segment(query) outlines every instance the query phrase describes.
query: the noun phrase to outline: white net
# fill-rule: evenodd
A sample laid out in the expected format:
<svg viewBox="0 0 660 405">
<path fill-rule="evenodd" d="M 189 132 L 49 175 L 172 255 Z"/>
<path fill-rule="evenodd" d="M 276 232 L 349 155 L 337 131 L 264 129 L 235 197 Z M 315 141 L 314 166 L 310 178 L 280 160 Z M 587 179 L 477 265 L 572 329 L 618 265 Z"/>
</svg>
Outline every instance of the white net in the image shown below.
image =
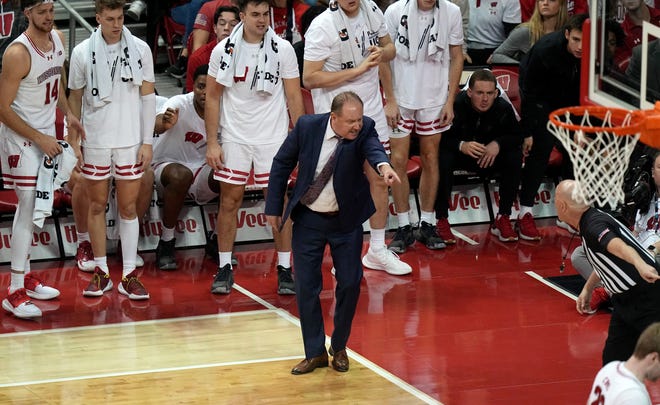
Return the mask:
<svg viewBox="0 0 660 405">
<path fill-rule="evenodd" d="M 593 204 L 603 207 L 608 203 L 613 210 L 624 200 L 623 182 L 632 152 L 640 136 L 636 131 L 638 127 L 631 127 L 631 132 L 621 131 L 631 125 L 632 113 L 626 111 L 616 126 L 612 126 L 612 111 L 605 109 L 603 114 L 597 113 L 590 114 L 587 108 L 578 112 L 574 109 L 559 110 L 551 114 L 551 119 L 547 125 L 548 130 L 558 138 L 568 153 L 573 165 L 573 171 L 577 185 L 573 192 L 573 198 L 577 201 L 581 200 L 587 204 Z"/>
</svg>

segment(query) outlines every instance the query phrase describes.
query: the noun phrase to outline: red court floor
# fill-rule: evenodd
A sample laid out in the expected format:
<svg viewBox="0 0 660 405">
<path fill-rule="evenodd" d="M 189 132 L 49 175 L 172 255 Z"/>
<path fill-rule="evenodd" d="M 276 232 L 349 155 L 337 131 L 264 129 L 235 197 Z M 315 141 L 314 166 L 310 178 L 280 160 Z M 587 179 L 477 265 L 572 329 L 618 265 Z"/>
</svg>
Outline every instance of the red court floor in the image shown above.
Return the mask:
<svg viewBox="0 0 660 405">
<path fill-rule="evenodd" d="M 446 404 L 584 404 L 588 395 L 593 377 L 600 367 L 600 356 L 610 316 L 604 311 L 588 317 L 578 315 L 572 300 L 525 273 L 531 270 L 541 276 L 559 276 L 559 265 L 571 238 L 549 219 L 539 221 L 544 237 L 541 242 L 504 244 L 489 235 L 487 224 L 453 228 L 474 242 L 459 239 L 458 245 L 439 251 L 429 251 L 418 243 L 402 256 L 414 269 L 411 276 L 395 277 L 382 272 L 366 270 L 349 348 L 436 399 Z M 120 295 L 115 289 L 101 299 L 83 298 L 81 294 L 91 275 L 77 271 L 73 261 L 35 263 L 32 270 L 62 291 L 61 298 L 48 302 L 36 302 L 45 314 L 40 321 L 19 320 L 4 312 L 0 315 L 0 332 L 5 333 L 263 309 L 260 303 L 237 290 L 226 296 L 213 295 L 208 291 L 216 268 L 202 249 L 178 250 L 179 270 L 168 272 L 156 270 L 154 253 L 143 254 L 146 263 L 141 276 L 152 297 L 149 301 L 133 302 Z M 276 291 L 275 255 L 269 243 L 237 246 L 239 265 L 235 273 L 236 283 L 258 297 L 297 316 L 295 296 L 277 296 Z M 330 273 L 331 259 L 326 256 L 322 297 L 326 319 L 326 334 L 331 332 L 334 280 Z M 118 283 L 120 263 L 116 257 L 110 261 L 114 283 Z M 0 286 L 10 284 L 7 265 L 0 274 Z M 649 386 L 655 400 L 660 402 L 660 388 Z M 568 259 L 565 274 L 575 274 Z M 571 250 L 579 243 L 576 237 Z"/>
</svg>

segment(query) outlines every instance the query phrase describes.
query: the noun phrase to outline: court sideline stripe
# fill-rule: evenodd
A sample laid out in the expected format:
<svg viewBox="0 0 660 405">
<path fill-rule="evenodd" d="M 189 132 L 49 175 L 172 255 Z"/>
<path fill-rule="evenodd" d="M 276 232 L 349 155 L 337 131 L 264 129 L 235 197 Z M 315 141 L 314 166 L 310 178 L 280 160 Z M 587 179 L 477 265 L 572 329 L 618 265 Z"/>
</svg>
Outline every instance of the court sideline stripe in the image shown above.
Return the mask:
<svg viewBox="0 0 660 405">
<path fill-rule="evenodd" d="M 575 301 L 577 300 L 577 296 L 564 290 L 560 288 L 554 284 L 548 281 L 543 277 L 539 275 L 533 271 L 526 271 L 525 274 L 526 274 L 542 283 L 551 288 L 570 298 Z"/>
<path fill-rule="evenodd" d="M 51 379 L 26 381 L 11 383 L 0 384 L 0 388 L 5 388 L 27 386 L 41 384 L 62 383 L 92 379 L 105 378 L 110 378 L 137 375 L 191 370 L 209 368 L 263 363 L 279 361 L 297 360 L 301 356 L 288 356 L 284 357 L 280 357 L 245 360 L 229 362 L 209 363 L 185 366 L 151 369 L 118 372 L 114 373 L 90 374 L 86 375 Z"/>
<path fill-rule="evenodd" d="M 354 358 L 360 363 L 373 372 L 396 386 L 402 390 L 412 395 L 423 402 L 430 404 L 443 405 L 443 404 L 415 387 L 357 353 L 348 348 L 346 350 L 349 355 Z M 287 311 L 283 309 L 274 306 L 255 294 L 235 283 L 234 288 L 267 308 L 275 311 L 278 315 L 292 323 L 300 328 L 300 320 Z M 326 345 L 330 344 L 330 337 L 326 335 Z M 299 355 L 297 359 L 302 358 Z"/>
</svg>

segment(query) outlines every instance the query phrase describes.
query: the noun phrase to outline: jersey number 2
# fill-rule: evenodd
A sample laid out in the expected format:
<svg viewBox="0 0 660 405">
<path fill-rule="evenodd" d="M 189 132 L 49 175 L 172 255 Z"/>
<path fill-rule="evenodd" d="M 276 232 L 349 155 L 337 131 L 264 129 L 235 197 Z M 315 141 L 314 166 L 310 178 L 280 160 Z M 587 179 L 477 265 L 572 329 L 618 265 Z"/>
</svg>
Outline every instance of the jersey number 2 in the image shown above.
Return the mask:
<svg viewBox="0 0 660 405">
<path fill-rule="evenodd" d="M 52 102 L 56 102 L 58 98 L 59 88 L 59 79 L 56 79 L 52 84 L 52 89 L 51 86 L 51 82 L 47 82 L 46 85 L 46 92 L 45 105 L 47 105 L 51 103 Z"/>
</svg>

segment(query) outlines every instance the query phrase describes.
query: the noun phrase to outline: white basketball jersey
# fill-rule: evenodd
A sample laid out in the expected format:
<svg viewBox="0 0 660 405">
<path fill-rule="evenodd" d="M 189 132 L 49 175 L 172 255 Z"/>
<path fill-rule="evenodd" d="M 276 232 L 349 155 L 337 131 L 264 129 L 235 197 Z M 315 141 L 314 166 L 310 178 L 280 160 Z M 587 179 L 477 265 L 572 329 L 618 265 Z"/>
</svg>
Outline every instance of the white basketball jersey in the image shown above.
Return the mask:
<svg viewBox="0 0 660 405">
<path fill-rule="evenodd" d="M 193 171 L 200 167 L 205 163 L 206 157 L 206 147 L 207 143 L 204 119 L 200 117 L 194 107 L 193 100 L 193 92 L 181 95 L 176 95 L 167 100 L 161 110 L 161 114 L 168 108 L 178 109 L 179 113 L 177 123 L 169 130 L 159 135 L 158 142 L 155 142 L 153 164 L 155 165 L 162 162 L 174 162 L 179 163 L 188 167 Z"/>
<path fill-rule="evenodd" d="M 625 367 L 624 362 L 618 361 L 614 361 L 609 363 L 602 368 L 596 376 L 586 405 L 625 405 L 629 404 L 642 405 L 651 405 L 651 401 L 645 386 L 634 374 Z"/>
<path fill-rule="evenodd" d="M 56 109 L 58 98 L 64 94 L 59 95 L 62 66 L 65 59 L 64 47 L 59 37 L 55 31 L 51 31 L 50 36 L 53 46 L 52 50 L 48 52 L 40 51 L 25 32 L 12 42 L 11 47 L 16 43 L 22 44 L 30 54 L 31 65 L 29 73 L 21 82 L 18 88 L 16 96 L 12 104 L 12 109 L 31 127 L 47 135 L 55 136 L 55 127 Z M 6 132 L 15 136 L 19 136 L 4 126 Z"/>
</svg>

